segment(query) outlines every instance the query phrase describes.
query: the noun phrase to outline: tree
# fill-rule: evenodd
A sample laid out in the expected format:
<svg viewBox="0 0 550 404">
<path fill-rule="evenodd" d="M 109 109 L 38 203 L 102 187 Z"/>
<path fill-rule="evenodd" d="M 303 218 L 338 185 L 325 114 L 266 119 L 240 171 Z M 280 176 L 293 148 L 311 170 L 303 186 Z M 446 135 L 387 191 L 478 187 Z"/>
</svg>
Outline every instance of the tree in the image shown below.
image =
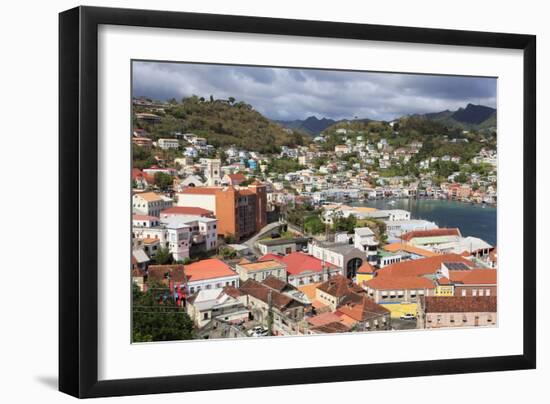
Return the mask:
<svg viewBox="0 0 550 404">
<path fill-rule="evenodd" d="M 357 225 L 357 219 L 355 215 L 350 215 L 347 217 L 337 217 L 333 220 L 334 226 L 334 230 L 339 231 L 345 231 L 349 233 L 354 232 L 354 230 Z"/>
<path fill-rule="evenodd" d="M 193 338 L 193 325 L 192 321 L 185 311 L 177 305 L 170 290 L 164 285 L 160 283 L 150 284 L 148 289 L 145 293 L 140 291 L 136 285 L 133 286 L 132 313 L 132 342 L 170 341 L 177 340 L 188 340 Z"/>
<path fill-rule="evenodd" d="M 460 172 L 454 179 L 455 182 L 460 183 L 465 183 L 468 181 L 468 177 L 464 172 Z"/>
<path fill-rule="evenodd" d="M 232 244 L 236 242 L 237 241 L 236 238 L 234 234 L 227 234 L 226 236 L 225 234 L 224 240 L 226 244 Z"/>
<path fill-rule="evenodd" d="M 235 102 L 235 98 L 233 97 L 228 97 L 228 100 L 230 104 L 233 104 Z"/>
<path fill-rule="evenodd" d="M 173 181 L 171 176 L 170 175 L 163 172 L 156 172 L 154 176 L 155 185 L 157 185 L 160 189 L 165 191 L 171 188 Z"/>
<path fill-rule="evenodd" d="M 155 262 L 160 265 L 170 264 L 173 260 L 172 254 L 170 252 L 168 248 L 160 248 L 157 252 L 154 257 Z"/>
<path fill-rule="evenodd" d="M 312 215 L 305 218 L 303 224 L 304 222 L 304 230 L 309 233 L 314 234 L 318 234 L 323 233 L 325 229 L 325 225 L 321 219 L 319 215 Z"/>
</svg>

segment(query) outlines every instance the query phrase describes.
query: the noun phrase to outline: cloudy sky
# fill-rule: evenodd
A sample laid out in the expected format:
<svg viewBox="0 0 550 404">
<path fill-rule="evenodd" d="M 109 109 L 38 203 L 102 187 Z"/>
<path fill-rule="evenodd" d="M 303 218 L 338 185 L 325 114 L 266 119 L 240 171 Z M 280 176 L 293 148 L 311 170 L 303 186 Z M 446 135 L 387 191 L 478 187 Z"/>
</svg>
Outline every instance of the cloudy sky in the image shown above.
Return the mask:
<svg viewBox="0 0 550 404">
<path fill-rule="evenodd" d="M 454 110 L 469 103 L 496 107 L 496 79 L 467 77 L 316 70 L 179 63 L 133 62 L 133 95 L 165 100 L 174 97 L 178 99 L 195 94 L 207 98 L 211 95 L 224 99 L 232 96 L 238 101 L 244 101 L 269 118 L 280 120 L 304 119 L 309 116 L 325 117 L 335 119 L 351 118 L 355 117 L 388 120 L 411 113 L 437 112 L 447 109 Z"/>
</svg>

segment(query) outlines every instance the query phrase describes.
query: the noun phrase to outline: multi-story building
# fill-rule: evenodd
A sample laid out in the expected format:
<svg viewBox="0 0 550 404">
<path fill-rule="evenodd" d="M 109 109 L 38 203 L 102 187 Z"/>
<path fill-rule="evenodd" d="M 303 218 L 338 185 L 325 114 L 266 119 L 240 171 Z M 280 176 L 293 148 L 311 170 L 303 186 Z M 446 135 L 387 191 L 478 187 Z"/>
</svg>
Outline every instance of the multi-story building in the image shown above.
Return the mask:
<svg viewBox="0 0 550 404">
<path fill-rule="evenodd" d="M 133 145 L 135 145 L 146 149 L 150 149 L 152 147 L 152 143 L 153 143 L 151 139 L 146 137 L 133 137 L 132 140 Z"/>
<path fill-rule="evenodd" d="M 273 259 L 265 260 L 254 262 L 240 263 L 236 265 L 236 270 L 241 280 L 244 281 L 251 279 L 261 282 L 270 276 L 272 276 L 285 282 L 287 277 L 286 270 L 286 265 L 285 265 L 278 261 Z"/>
<path fill-rule="evenodd" d="M 330 263 L 343 269 L 343 274 L 349 278 L 355 278 L 357 270 L 362 264 L 366 257 L 364 252 L 347 242 L 334 243 L 328 242 L 322 242 L 314 240 L 308 244 L 308 253 L 326 263 Z"/>
<path fill-rule="evenodd" d="M 204 259 L 188 265 L 149 265 L 147 283 L 152 281 L 161 282 L 180 294 L 185 298 L 186 297 L 202 290 L 219 289 L 226 287 L 226 286 L 239 287 L 239 279 L 238 274 L 229 267 L 230 266 L 218 259 Z"/>
<path fill-rule="evenodd" d="M 171 139 L 161 138 L 160 140 L 159 138 L 157 143 L 159 147 L 160 148 L 164 150 L 173 149 L 178 149 L 179 147 L 179 141 L 176 139 Z"/>
<path fill-rule="evenodd" d="M 159 217 L 161 211 L 168 208 L 172 206 L 173 200 L 163 195 L 158 194 L 153 192 L 146 192 L 142 193 L 138 193 L 134 194 L 132 198 L 133 212 L 138 214 Z"/>
<path fill-rule="evenodd" d="M 177 228 L 188 225 L 191 237 L 191 250 L 202 251 L 209 251 L 217 248 L 217 241 L 218 237 L 217 226 L 217 219 L 209 217 L 188 215 L 177 215 L 166 217 L 161 219 L 161 222 L 168 228 Z"/>
<path fill-rule="evenodd" d="M 270 332 L 274 335 L 298 335 L 305 334 L 307 329 L 307 323 L 305 320 L 305 314 L 311 305 L 293 296 L 292 292 L 297 290 L 291 286 L 272 277 L 270 277 L 261 283 L 252 279 L 249 279 L 241 284 L 239 289 L 247 298 L 247 306 L 254 320 L 261 324 L 271 327 Z"/>
<path fill-rule="evenodd" d="M 152 220 L 144 220 L 149 216 L 133 215 L 132 237 L 136 240 L 142 242 L 144 249 L 150 257 L 154 256 L 159 248 L 168 248 L 174 260 L 183 260 L 190 257 L 191 237 L 191 227 L 183 223 L 175 223 L 168 225 L 159 223 Z"/>
<path fill-rule="evenodd" d="M 175 260 L 183 260 L 190 257 L 190 255 L 200 251 L 208 251 L 217 248 L 217 219 L 213 218 L 198 216 L 172 216 L 161 219 L 153 216 L 133 215 L 133 221 L 132 234 L 135 239 L 142 240 L 146 245 L 146 240 L 158 240 L 160 248 L 168 248 L 170 252 Z"/>
<path fill-rule="evenodd" d="M 274 260 L 284 265 L 286 272 L 286 281 L 290 284 L 296 287 L 325 281 L 334 276 L 342 274 L 342 269 L 338 266 L 329 263 L 302 252 L 293 252 L 287 255 L 268 254 L 260 258 L 259 261 L 267 261 Z"/>
<path fill-rule="evenodd" d="M 197 207 L 213 211 L 218 221 L 218 233 L 227 236 L 233 236 L 237 240 L 252 235 L 262 228 L 267 224 L 267 216 L 266 212 L 267 202 L 265 186 L 259 182 L 255 182 L 247 187 L 216 187 L 188 188 L 179 193 L 177 204 L 178 206 Z"/>
<path fill-rule="evenodd" d="M 478 297 L 468 296 L 438 297 L 432 296 L 423 298 L 419 307 L 418 323 L 420 328 L 468 327 L 489 326 L 494 326 L 497 322 L 497 300 L 496 296 L 488 296 Z"/>
<path fill-rule="evenodd" d="M 377 303 L 383 305 L 392 312 L 392 316 L 397 317 L 403 314 L 417 314 L 419 300 L 425 296 L 433 296 L 440 293 L 446 288 L 441 287 L 450 276 L 447 268 L 458 268 L 468 272 L 475 266 L 472 262 L 455 253 L 445 255 L 438 255 L 427 258 L 396 263 L 376 271 L 376 277 L 361 284 L 366 290 L 368 295 Z"/>
<path fill-rule="evenodd" d="M 379 243 L 375 236 L 374 232 L 368 227 L 356 227 L 354 233 L 354 246 L 358 249 L 365 252 L 367 261 L 372 263 L 377 261 L 377 251 Z"/>
<path fill-rule="evenodd" d="M 212 320 L 220 320 L 225 322 L 246 321 L 249 316 L 249 311 L 238 297 L 232 296 L 226 292 L 224 287 L 223 289 L 204 289 L 192 295 L 187 301 L 186 310 L 196 326 L 200 328 L 204 327 L 209 324 Z"/>
</svg>

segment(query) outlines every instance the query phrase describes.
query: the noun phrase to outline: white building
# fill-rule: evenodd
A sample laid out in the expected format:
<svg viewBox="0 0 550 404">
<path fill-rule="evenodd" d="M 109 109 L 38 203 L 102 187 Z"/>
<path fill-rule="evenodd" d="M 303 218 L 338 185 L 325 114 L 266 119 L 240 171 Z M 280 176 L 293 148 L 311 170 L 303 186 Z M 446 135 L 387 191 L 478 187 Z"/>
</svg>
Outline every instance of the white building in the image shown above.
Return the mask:
<svg viewBox="0 0 550 404">
<path fill-rule="evenodd" d="M 337 243 L 321 242 L 314 240 L 308 244 L 308 253 L 321 261 L 332 264 L 342 269 L 343 274 L 349 278 L 354 278 L 356 271 L 362 264 L 365 259 L 365 253 L 349 243 Z"/>
<path fill-rule="evenodd" d="M 386 230 L 387 234 L 393 237 L 398 237 L 405 233 L 413 231 L 422 230 L 431 230 L 439 228 L 435 223 L 426 220 L 416 219 L 412 219 L 410 220 L 393 220 L 395 221 L 383 220 L 386 225 Z"/>
<path fill-rule="evenodd" d="M 212 250 L 217 248 L 217 241 L 218 237 L 217 228 L 217 219 L 214 218 L 190 215 L 177 215 L 162 218 L 161 221 L 167 228 L 178 228 L 185 225 L 189 227 L 191 235 L 191 239 L 192 245 L 199 245 L 204 243 L 204 250 L 207 251 Z"/>
<path fill-rule="evenodd" d="M 139 214 L 151 216 L 159 216 L 161 211 L 168 208 L 172 206 L 173 200 L 163 195 L 160 195 L 153 192 L 147 192 L 143 193 L 138 193 L 134 194 L 132 198 L 132 202 L 133 212 Z"/>
<path fill-rule="evenodd" d="M 246 297 L 234 297 L 230 296 L 221 289 L 204 289 L 187 299 L 186 311 L 198 328 L 202 328 L 214 319 L 225 321 L 244 321 L 248 319 L 249 314 L 249 310 L 245 307 Z"/>
<path fill-rule="evenodd" d="M 160 138 L 157 143 L 160 148 L 165 150 L 172 149 L 178 149 L 179 147 L 179 141 L 176 139 L 172 139 Z"/>
<path fill-rule="evenodd" d="M 191 241 L 191 227 L 183 224 L 179 226 L 166 226 L 161 224 L 156 226 L 141 226 L 141 221 L 139 216 L 133 221 L 132 234 L 135 239 L 142 240 L 144 244 L 151 244 L 151 240 L 158 240 L 159 248 L 168 248 L 174 260 L 183 260 L 189 257 L 189 253 Z"/>
<path fill-rule="evenodd" d="M 359 227 L 355 228 L 354 235 L 354 246 L 358 249 L 365 252 L 367 259 L 367 261 L 372 262 L 376 261 L 377 255 L 377 251 L 379 243 L 375 236 L 374 232 L 368 227 Z"/>
</svg>

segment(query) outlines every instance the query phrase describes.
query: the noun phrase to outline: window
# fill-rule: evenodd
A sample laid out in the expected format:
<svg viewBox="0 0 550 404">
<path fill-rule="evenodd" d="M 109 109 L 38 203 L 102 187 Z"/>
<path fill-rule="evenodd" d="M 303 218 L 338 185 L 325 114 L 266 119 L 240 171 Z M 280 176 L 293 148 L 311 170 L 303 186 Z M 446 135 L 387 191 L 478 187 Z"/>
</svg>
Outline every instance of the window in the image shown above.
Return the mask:
<svg viewBox="0 0 550 404">
<path fill-rule="evenodd" d="M 472 296 L 477 296 L 477 291 L 478 290 L 474 289 L 472 291 Z"/>
<path fill-rule="evenodd" d="M 485 291 L 485 295 L 488 296 L 492 295 L 491 294 L 491 290 L 490 289 L 486 289 Z"/>
<path fill-rule="evenodd" d="M 466 296 L 466 290 L 462 290 L 461 294 L 462 296 Z"/>
<path fill-rule="evenodd" d="M 483 289 L 480 289 L 479 292 L 479 296 L 483 296 L 484 293 L 482 292 L 484 292 Z"/>
<path fill-rule="evenodd" d="M 208 312 L 206 312 L 203 314 L 203 318 L 204 320 L 208 319 L 209 315 Z"/>
</svg>

